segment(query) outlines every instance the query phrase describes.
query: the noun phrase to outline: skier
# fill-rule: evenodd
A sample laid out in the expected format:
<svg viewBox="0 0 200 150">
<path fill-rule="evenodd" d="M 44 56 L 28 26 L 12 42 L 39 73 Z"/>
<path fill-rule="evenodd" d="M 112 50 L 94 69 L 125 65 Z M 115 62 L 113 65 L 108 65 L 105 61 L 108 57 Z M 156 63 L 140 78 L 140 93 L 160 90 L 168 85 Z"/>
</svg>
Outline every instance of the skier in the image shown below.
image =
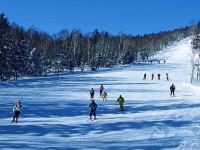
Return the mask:
<svg viewBox="0 0 200 150">
<path fill-rule="evenodd" d="M 158 76 L 158 80 L 160 80 L 161 73 L 160 75 L 160 73 L 156 76 Z"/>
<path fill-rule="evenodd" d="M 170 87 L 170 96 L 173 96 L 171 95 L 175 96 L 175 85 L 173 83 Z"/>
<path fill-rule="evenodd" d="M 13 112 L 14 114 L 13 119 L 11 123 L 16 122 L 17 124 L 19 116 L 22 110 L 22 108 L 21 101 L 18 101 L 13 108 Z"/>
<path fill-rule="evenodd" d="M 143 80 L 146 80 L 146 74 L 145 72 Z"/>
<path fill-rule="evenodd" d="M 164 63 L 166 63 L 166 60 L 164 60 Z"/>
<path fill-rule="evenodd" d="M 96 111 L 97 105 L 93 99 L 89 106 L 90 110 L 90 114 L 88 115 L 90 115 L 90 119 L 92 119 L 92 115 L 93 115 L 95 120 L 96 118 Z"/>
<path fill-rule="evenodd" d="M 90 90 L 90 94 L 91 98 L 95 98 L 94 97 L 95 92 L 93 88 Z"/>
<path fill-rule="evenodd" d="M 167 72 L 166 74 L 166 78 L 168 82 L 169 81 L 169 77 Z"/>
<path fill-rule="evenodd" d="M 124 111 L 124 101 L 125 101 L 123 97 L 120 95 L 116 102 L 118 102 L 120 106 L 120 110 L 123 111 Z"/>
<path fill-rule="evenodd" d="M 108 96 L 107 92 L 104 92 L 102 95 L 103 101 L 106 100 L 107 100 L 107 96 Z"/>
<path fill-rule="evenodd" d="M 154 78 L 154 74 L 152 74 L 152 79 L 151 80 L 155 79 Z"/>
<path fill-rule="evenodd" d="M 102 84 L 99 89 L 100 91 L 100 97 L 102 97 L 102 95 L 104 88 Z"/>
</svg>

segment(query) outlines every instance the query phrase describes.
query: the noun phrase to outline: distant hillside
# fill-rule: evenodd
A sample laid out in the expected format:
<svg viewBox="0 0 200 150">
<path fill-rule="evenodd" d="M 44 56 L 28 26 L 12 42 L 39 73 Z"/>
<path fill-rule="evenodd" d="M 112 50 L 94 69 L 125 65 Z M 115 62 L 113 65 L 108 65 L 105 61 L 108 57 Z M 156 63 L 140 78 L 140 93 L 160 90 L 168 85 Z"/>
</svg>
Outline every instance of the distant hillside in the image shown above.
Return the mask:
<svg viewBox="0 0 200 150">
<path fill-rule="evenodd" d="M 102 67 L 111 67 L 120 64 L 129 64 L 136 60 L 148 60 L 149 56 L 154 55 L 157 51 L 161 50 L 173 42 L 192 35 L 195 26 L 193 26 L 176 29 L 172 31 L 166 31 L 162 32 L 136 36 L 123 34 L 113 35 L 105 31 L 100 31 L 97 29 L 90 33 L 83 33 L 79 30 L 68 31 L 67 29 L 61 31 L 57 34 L 52 36 L 46 33 L 33 28 L 26 30 L 15 24 L 11 24 L 3 13 L 0 16 L 0 81 L 13 79 L 17 80 L 18 77 L 23 76 L 46 76 L 49 71 L 54 71 L 57 76 L 67 70 L 73 71 L 75 67 L 80 67 L 83 71 L 85 66 L 89 66 L 92 70 L 96 70 Z"/>
</svg>

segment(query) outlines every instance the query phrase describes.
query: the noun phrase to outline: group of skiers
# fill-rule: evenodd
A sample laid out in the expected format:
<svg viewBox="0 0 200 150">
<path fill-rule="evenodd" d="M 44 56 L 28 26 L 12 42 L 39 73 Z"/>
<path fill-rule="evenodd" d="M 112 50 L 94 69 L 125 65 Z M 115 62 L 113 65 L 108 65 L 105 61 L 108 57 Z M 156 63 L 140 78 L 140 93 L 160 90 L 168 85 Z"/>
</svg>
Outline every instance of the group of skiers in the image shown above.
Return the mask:
<svg viewBox="0 0 200 150">
<path fill-rule="evenodd" d="M 170 96 L 175 96 L 175 89 L 176 89 L 174 84 L 173 83 L 170 87 Z M 169 77 L 168 73 L 164 74 L 166 75 L 166 80 L 169 81 Z M 159 74 L 161 73 L 157 74 L 157 79 L 160 80 L 161 74 Z M 143 80 L 146 80 L 147 75 L 146 74 L 145 72 Z M 154 74 L 151 75 L 151 80 L 155 79 L 154 78 Z"/>
<path fill-rule="evenodd" d="M 90 94 L 92 101 L 89 106 L 90 110 L 89 117 L 90 115 L 90 118 L 91 120 L 93 115 L 95 120 L 96 118 L 96 111 L 97 105 L 94 100 L 94 96 L 95 92 L 93 88 L 90 90 Z M 124 111 L 125 110 L 124 105 L 125 101 L 123 97 L 121 96 L 123 95 L 120 95 L 116 102 L 118 103 L 121 111 Z M 107 98 L 108 94 L 105 92 L 104 91 L 104 87 L 102 84 L 99 89 L 100 93 L 100 97 L 104 98 L 102 99 L 105 100 L 103 99 L 107 100 Z M 176 89 L 174 84 L 173 83 L 170 87 L 170 96 L 175 96 L 175 89 Z M 168 75 L 166 72 L 166 79 L 169 80 Z"/>
<path fill-rule="evenodd" d="M 91 120 L 92 118 L 93 115 L 95 120 L 96 118 L 96 113 L 97 105 L 94 100 L 94 96 L 95 92 L 93 88 L 90 91 L 90 96 L 92 101 L 89 105 L 90 112 L 89 115 Z M 13 118 L 11 123 L 16 122 L 17 124 L 19 116 L 22 110 L 22 106 L 21 101 L 16 101 L 18 102 L 14 105 L 13 110 Z M 124 111 L 125 110 L 124 107 L 125 100 L 124 99 L 122 96 L 123 95 L 120 95 L 116 102 L 118 103 L 121 111 Z M 102 84 L 99 89 L 100 94 L 100 97 L 104 98 L 102 99 L 104 100 L 102 101 L 107 100 L 107 96 L 108 96 L 107 92 L 104 91 L 104 87 Z M 175 86 L 173 83 L 170 87 L 170 94 L 171 96 L 175 96 Z"/>
<path fill-rule="evenodd" d="M 100 97 L 103 98 L 103 102 L 105 99 L 106 101 L 108 96 L 107 92 L 104 91 L 104 86 L 102 85 L 99 87 Z M 95 92 L 93 88 L 90 90 L 90 96 L 92 100 L 94 97 Z"/>
<path fill-rule="evenodd" d="M 159 72 L 157 75 L 157 79 L 160 80 L 161 78 L 161 74 Z M 144 80 L 148 79 L 147 78 L 147 74 L 145 72 L 143 79 Z M 169 77 L 168 73 L 164 74 L 166 75 L 166 80 L 169 81 Z M 154 80 L 154 73 L 152 73 L 151 78 L 151 80 Z"/>
<path fill-rule="evenodd" d="M 90 117 L 91 120 L 93 115 L 95 120 L 96 118 L 96 111 L 97 105 L 94 100 L 94 98 L 95 92 L 93 88 L 90 90 L 90 97 L 92 101 L 89 105 L 90 111 L 89 115 Z M 99 93 L 101 98 L 102 97 L 104 102 L 105 99 L 106 101 L 108 96 L 107 92 L 104 91 L 104 87 L 102 84 L 99 88 Z M 125 101 L 123 97 L 121 96 L 123 95 L 120 95 L 116 102 L 119 104 L 121 112 L 122 111 L 124 111 L 124 103 Z"/>
</svg>

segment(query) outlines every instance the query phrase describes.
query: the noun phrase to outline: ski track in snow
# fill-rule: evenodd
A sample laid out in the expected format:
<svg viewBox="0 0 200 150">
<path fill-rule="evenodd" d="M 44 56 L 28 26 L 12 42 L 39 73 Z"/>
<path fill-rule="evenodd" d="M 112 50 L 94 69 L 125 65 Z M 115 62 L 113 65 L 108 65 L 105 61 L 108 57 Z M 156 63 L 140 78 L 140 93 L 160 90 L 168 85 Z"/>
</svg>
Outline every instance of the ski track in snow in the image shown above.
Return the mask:
<svg viewBox="0 0 200 150">
<path fill-rule="evenodd" d="M 117 149 L 183 149 L 187 150 L 192 149 L 200 150 L 200 114 L 199 89 L 194 86 L 190 85 L 190 77 L 191 69 L 190 62 L 191 50 L 190 46 L 191 38 L 186 38 L 165 49 L 165 50 L 157 54 L 154 58 L 165 59 L 166 63 L 141 64 L 112 70 L 89 73 L 69 75 L 63 75 L 58 77 L 34 78 L 26 79 L 18 81 L 4 82 L 0 82 L 0 108 L 1 112 L 0 117 L 0 149 L 68 149 L 108 149 L 112 150 Z M 88 121 L 88 115 L 89 111 L 88 106 L 90 102 L 89 91 L 92 87 L 96 90 L 95 99 L 98 105 L 97 112 L 97 120 L 92 121 Z M 18 124 L 11 124 L 12 108 L 15 103 L 18 99 L 22 99 L 23 111 Z M 100 84 L 104 84 L 105 89 L 108 93 L 108 101 L 103 101 L 99 96 L 98 88 Z M 121 93 L 125 100 L 125 111 L 120 113 L 116 100 Z M 176 87 L 176 97 L 169 97 L 169 87 L 173 82 Z M 157 78 L 157 73 L 161 73 L 161 80 L 150 80 L 152 72 Z M 169 73 L 170 82 L 165 80 L 165 72 Z M 143 81 L 143 73 L 147 73 L 147 80 Z"/>
</svg>

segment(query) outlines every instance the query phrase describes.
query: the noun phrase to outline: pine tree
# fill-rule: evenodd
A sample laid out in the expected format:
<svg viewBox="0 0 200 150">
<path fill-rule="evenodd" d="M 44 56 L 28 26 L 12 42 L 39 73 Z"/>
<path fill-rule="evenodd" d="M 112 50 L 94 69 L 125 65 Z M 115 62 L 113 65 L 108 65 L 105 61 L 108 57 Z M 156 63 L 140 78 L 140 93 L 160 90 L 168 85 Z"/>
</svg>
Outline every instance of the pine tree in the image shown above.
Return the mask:
<svg viewBox="0 0 200 150">
<path fill-rule="evenodd" d="M 28 74 L 28 71 L 30 67 L 29 60 L 28 62 L 29 55 L 28 57 L 29 49 L 29 44 L 28 39 L 25 34 L 25 33 L 20 27 L 16 26 L 11 26 L 13 27 L 12 31 L 14 36 L 15 42 L 15 48 L 13 61 L 12 65 L 14 69 L 14 78 L 16 81 L 19 76 L 23 76 Z"/>
<path fill-rule="evenodd" d="M 13 74 L 13 69 L 12 62 L 15 54 L 14 51 L 14 41 L 13 37 L 11 33 L 11 29 L 8 20 L 3 13 L 1 14 L 0 15 L 0 80 L 7 80 L 11 78 Z"/>
<path fill-rule="evenodd" d="M 43 73 L 43 65 L 44 67 L 43 63 L 43 60 L 40 53 L 38 49 L 34 48 L 33 48 L 30 54 L 29 60 L 30 64 L 30 74 L 33 76 L 41 76 Z"/>
<path fill-rule="evenodd" d="M 192 63 L 192 71 L 191 82 L 200 82 L 200 21 L 197 25 L 194 35 L 194 37 L 192 43 L 193 54 Z"/>
</svg>

